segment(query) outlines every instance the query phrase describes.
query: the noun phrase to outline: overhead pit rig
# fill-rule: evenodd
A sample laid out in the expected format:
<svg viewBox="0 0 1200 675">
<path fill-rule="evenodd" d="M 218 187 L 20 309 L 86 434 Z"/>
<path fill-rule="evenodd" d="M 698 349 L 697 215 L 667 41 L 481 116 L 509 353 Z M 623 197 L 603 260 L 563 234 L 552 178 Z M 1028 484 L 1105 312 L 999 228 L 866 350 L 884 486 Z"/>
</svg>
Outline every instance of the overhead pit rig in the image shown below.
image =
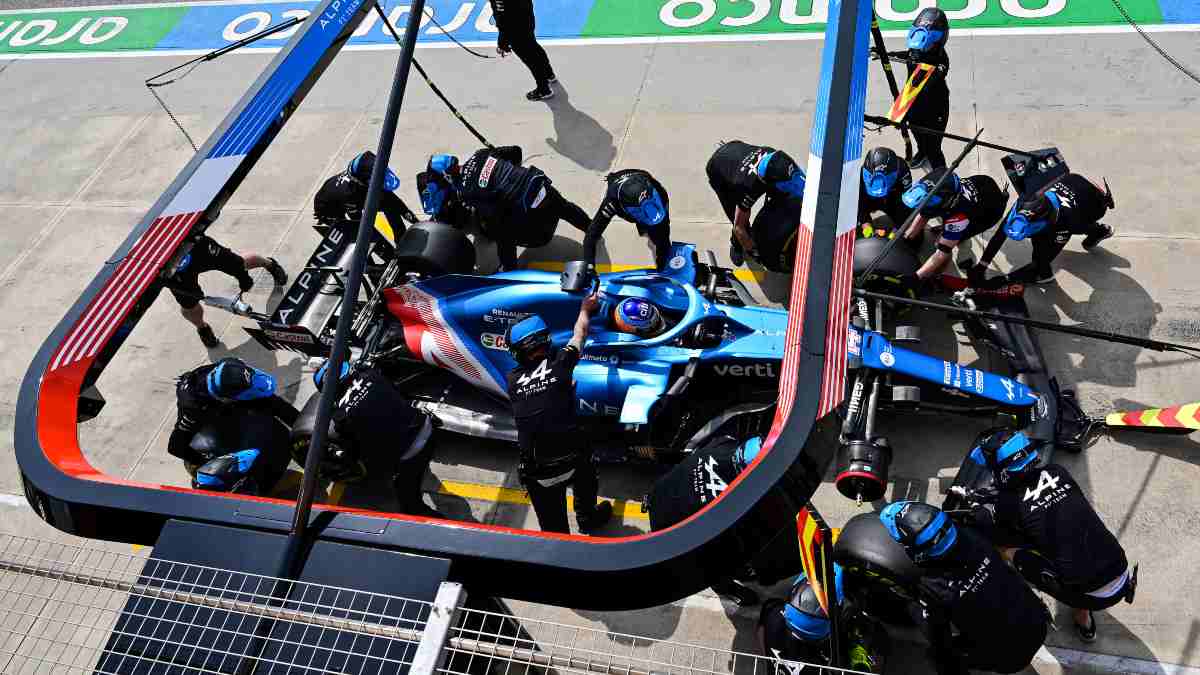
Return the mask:
<svg viewBox="0 0 1200 675">
<path fill-rule="evenodd" d="M 819 485 L 837 447 L 838 423 L 830 413 L 843 401 L 856 197 L 843 183 L 856 180 L 861 153 L 871 2 L 831 1 L 805 195 L 776 413 L 763 451 L 727 492 L 694 516 L 661 532 L 613 539 L 584 538 L 312 504 L 310 488 L 297 503 L 277 499 L 224 495 L 136 482 L 105 474 L 91 465 L 78 441 L 77 426 L 103 403 L 93 384 L 162 289 L 165 274 L 182 255 L 186 239 L 206 230 L 373 5 L 359 0 L 326 0 L 310 16 L 99 272 L 41 348 L 25 376 L 17 409 L 16 448 L 27 499 L 40 516 L 53 526 L 75 535 L 156 546 L 155 553 L 178 560 L 295 578 L 338 573 L 326 550 L 352 552 L 362 569 L 389 565 L 389 592 L 397 592 L 395 566 L 422 570 L 409 592 L 429 596 L 429 578 L 449 579 L 486 589 L 486 594 L 591 609 L 625 609 L 656 605 L 682 598 L 727 577 L 780 536 L 794 542 L 797 516 Z M 417 0 L 409 13 L 358 242 L 368 239 L 401 107 L 423 2 Z M 364 246 L 357 246 L 347 285 L 355 291 L 354 268 L 361 270 Z M 373 591 L 383 578 L 355 574 L 354 583 Z"/>
</svg>

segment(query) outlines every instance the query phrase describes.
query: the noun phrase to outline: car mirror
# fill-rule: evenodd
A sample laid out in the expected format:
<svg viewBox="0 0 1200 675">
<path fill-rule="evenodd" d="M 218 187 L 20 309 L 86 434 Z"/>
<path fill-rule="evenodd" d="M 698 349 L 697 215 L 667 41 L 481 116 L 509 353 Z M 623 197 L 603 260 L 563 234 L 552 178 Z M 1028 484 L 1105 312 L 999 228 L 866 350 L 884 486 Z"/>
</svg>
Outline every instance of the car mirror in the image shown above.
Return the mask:
<svg viewBox="0 0 1200 675">
<path fill-rule="evenodd" d="M 584 260 L 566 262 L 561 277 L 560 285 L 562 290 L 566 292 L 576 292 L 588 290 L 592 287 L 592 283 L 594 276 L 594 271 L 587 265 Z"/>
</svg>

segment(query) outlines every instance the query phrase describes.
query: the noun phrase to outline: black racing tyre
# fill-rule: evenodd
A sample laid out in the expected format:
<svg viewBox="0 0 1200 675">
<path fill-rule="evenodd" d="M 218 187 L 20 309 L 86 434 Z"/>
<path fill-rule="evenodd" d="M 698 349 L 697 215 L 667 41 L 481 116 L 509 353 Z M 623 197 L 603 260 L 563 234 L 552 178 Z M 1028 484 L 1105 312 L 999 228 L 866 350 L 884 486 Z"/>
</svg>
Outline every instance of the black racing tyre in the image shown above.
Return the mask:
<svg viewBox="0 0 1200 675">
<path fill-rule="evenodd" d="M 439 222 L 427 221 L 412 226 L 403 234 L 396 246 L 396 258 L 404 272 L 415 272 L 427 276 L 440 276 L 446 274 L 468 274 L 473 272 L 475 267 L 475 248 L 464 233 L 453 227 Z"/>
<path fill-rule="evenodd" d="M 291 430 L 291 457 L 301 467 L 305 466 L 306 457 L 315 428 L 317 415 L 321 394 L 318 390 L 311 396 L 303 407 Z M 329 445 L 341 445 L 345 442 L 337 431 L 337 427 L 332 424 L 327 437 Z"/>
<path fill-rule="evenodd" d="M 922 574 L 900 544 L 893 540 L 876 513 L 864 513 L 851 518 L 842 530 L 834 546 L 834 560 L 853 574 L 861 574 L 880 583 L 904 589 L 911 589 Z"/>
<path fill-rule="evenodd" d="M 912 249 L 901 242 L 894 246 L 879 262 L 876 266 L 873 274 L 877 276 L 888 276 L 897 277 L 902 275 L 915 273 L 921 264 Z M 856 277 L 866 270 L 871 263 L 888 245 L 890 240 L 884 238 L 873 237 L 869 238 L 860 238 L 855 241 L 853 273 Z"/>
</svg>

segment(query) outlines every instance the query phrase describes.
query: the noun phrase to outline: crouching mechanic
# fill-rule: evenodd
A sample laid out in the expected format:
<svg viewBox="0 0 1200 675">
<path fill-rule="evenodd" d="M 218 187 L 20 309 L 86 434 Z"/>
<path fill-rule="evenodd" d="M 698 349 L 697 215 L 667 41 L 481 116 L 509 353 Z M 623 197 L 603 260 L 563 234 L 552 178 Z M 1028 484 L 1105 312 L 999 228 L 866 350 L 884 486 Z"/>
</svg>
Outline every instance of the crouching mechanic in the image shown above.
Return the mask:
<svg viewBox="0 0 1200 675">
<path fill-rule="evenodd" d="M 908 163 L 889 148 L 880 146 L 870 150 L 863 161 L 858 210 L 859 236 L 868 237 L 873 235 L 871 222 L 876 212 L 881 212 L 892 221 L 893 227 L 898 228 L 911 215 L 912 209 L 903 202 L 903 195 L 912 185 L 912 175 Z"/>
<path fill-rule="evenodd" d="M 249 292 L 254 287 L 254 280 L 249 274 L 249 269 L 266 268 L 277 287 L 282 287 L 287 283 L 288 275 L 275 259 L 254 253 L 242 255 L 227 248 L 206 235 L 198 235 L 192 240 L 190 249 L 180 260 L 165 284 L 180 305 L 182 317 L 195 326 L 203 345 L 210 350 L 221 344 L 211 326 L 205 321 L 203 308 L 200 301 L 206 296 L 199 283 L 199 275 L 206 272 L 219 271 L 237 279 L 241 293 Z"/>
<path fill-rule="evenodd" d="M 398 504 L 397 513 L 444 519 L 444 515 L 423 502 L 422 483 L 434 453 L 433 432 L 434 425 L 431 416 L 416 408 L 378 368 L 363 361 L 351 365 L 343 364 L 341 377 L 337 379 L 338 396 L 332 416 L 326 459 L 321 468 L 322 476 L 330 472 L 343 474 L 336 479 L 343 480 L 366 476 L 367 471 L 361 457 L 395 456 L 395 468 L 392 480 Z M 328 379 L 328 361 L 314 375 L 314 382 L 320 391 Z M 306 418 L 315 414 L 315 409 L 306 406 L 298 426 L 305 426 Z"/>
<path fill-rule="evenodd" d="M 504 338 L 517 365 L 507 378 L 508 395 L 512 404 L 521 456 L 518 471 L 542 530 L 566 534 L 570 532 L 566 504 L 566 488 L 572 486 L 577 520 L 581 532 L 590 533 L 604 525 L 612 517 L 612 503 L 598 501 L 598 475 L 586 437 L 580 433 L 576 419 L 576 399 L 573 374 L 589 329 L 590 319 L 599 306 L 599 299 L 594 294 L 584 299 L 569 343 L 559 350 L 552 347 L 549 328 L 540 317 L 533 315 L 509 327 Z"/>
<path fill-rule="evenodd" d="M 975 463 L 988 466 L 994 479 L 993 488 L 963 495 L 972 505 L 969 523 L 992 535 L 1001 547 L 1001 553 L 1033 585 L 1073 609 L 1076 630 L 1083 642 L 1095 641 L 1096 625 L 1092 612 L 1110 608 L 1123 600 L 1132 603 L 1136 589 L 1137 567 L 1130 567 L 1124 550 L 1083 494 L 1079 485 L 1064 467 L 1052 463 L 1037 467 L 1038 449 L 1023 433 L 1004 429 L 981 433 L 970 456 Z"/>
<path fill-rule="evenodd" d="M 970 669 L 1014 674 L 1027 667 L 1045 640 L 1050 619 L 1048 610 L 1014 569 L 1007 565 L 992 546 L 967 527 L 957 527 L 945 513 L 935 507 L 918 502 L 904 501 L 885 506 L 879 517 L 892 538 L 903 546 L 910 559 L 923 571 L 918 585 L 919 603 L 916 617 L 926 631 L 938 675 L 965 674 Z"/>
<path fill-rule="evenodd" d="M 780 198 L 789 197 L 802 199 L 806 181 L 804 172 L 786 152 L 769 147 L 752 145 L 737 140 L 721 143 L 706 165 L 708 180 L 733 228 L 729 256 L 735 266 L 743 265 L 745 254 L 760 260 L 755 234 L 751 228 L 751 208 L 766 193 L 768 202 Z M 781 243 L 777 248 L 784 249 L 786 245 Z"/>
<path fill-rule="evenodd" d="M 433 155 L 426 170 L 438 173 L 456 194 L 463 204 L 473 210 L 483 234 L 496 243 L 502 271 L 515 270 L 517 264 L 516 247 L 533 248 L 547 245 L 552 239 L 560 220 L 565 220 L 582 232 L 586 232 L 591 221 L 580 207 L 564 198 L 553 186 L 550 178 L 537 167 L 520 165 L 522 151 L 516 146 L 479 149 L 462 165 L 454 155 Z"/>
<path fill-rule="evenodd" d="M 168 441 L 168 453 L 182 460 L 196 488 L 225 491 L 252 492 L 269 490 L 288 464 L 287 433 L 281 435 L 282 442 L 273 442 L 270 429 L 276 420 L 289 429 L 300 414 L 291 404 L 276 395 L 276 381 L 272 375 L 249 366 L 238 358 L 227 358 L 183 373 L 176 381 L 177 420 Z M 260 426 L 251 417 L 266 420 L 267 433 L 252 433 L 247 427 Z M 230 438 L 253 442 L 255 447 L 230 447 Z"/>
<path fill-rule="evenodd" d="M 376 159 L 374 152 L 365 151 L 353 158 L 345 170 L 327 179 L 314 197 L 314 217 L 322 224 L 352 232 L 356 231 L 362 217 L 371 175 Z M 379 210 L 386 218 L 397 241 L 406 228 L 405 221 L 414 224 L 419 221 L 413 212 L 395 192 L 401 184 L 395 173 L 388 169 L 384 179 L 384 190 L 380 195 Z"/>
<path fill-rule="evenodd" d="M 1071 173 L 1063 177 L 1042 193 L 1017 202 L 1005 222 L 1004 227 L 993 236 L 979 262 L 971 271 L 972 280 L 978 283 L 982 281 L 988 267 L 1006 238 L 1018 241 L 1029 238 L 1033 244 L 1032 262 L 1006 275 L 999 283 L 1014 282 L 1044 284 L 1054 282 L 1054 272 L 1051 263 L 1061 252 L 1073 235 L 1084 235 L 1083 248 L 1089 252 L 1101 242 L 1115 234 L 1112 227 L 1099 222 L 1109 210 L 1116 207 L 1108 183 L 1101 184 L 1078 174 Z"/>
<path fill-rule="evenodd" d="M 933 280 L 948 264 L 954 249 L 972 237 L 987 231 L 999 223 L 1005 212 L 1008 196 L 989 175 L 977 175 L 960 179 L 956 174 L 945 169 L 935 169 L 905 192 L 903 198 L 904 205 L 915 209 L 928 194 L 933 193 L 905 235 L 909 239 L 920 239 L 930 218 L 939 217 L 942 221 L 941 231 L 932 255 L 919 268 L 911 282 L 919 287 Z M 940 187 L 936 185 L 944 177 Z"/>
<path fill-rule="evenodd" d="M 658 531 L 672 526 L 692 516 L 717 498 L 740 473 L 754 460 L 761 448 L 762 437 L 753 437 L 740 444 L 736 438 L 722 434 L 704 442 L 703 446 L 691 453 L 656 481 L 645 501 L 648 508 L 651 531 Z M 713 591 L 740 606 L 752 606 L 760 602 L 757 593 L 732 578 L 712 584 Z"/>
<path fill-rule="evenodd" d="M 604 198 L 587 229 L 583 244 L 585 262 L 594 270 L 597 243 L 615 216 L 635 225 L 638 236 L 645 238 L 654 258 L 656 270 L 666 269 L 671 248 L 669 208 L 669 198 L 666 190 L 650 173 L 635 168 L 608 174 L 606 178 L 607 188 Z"/>
</svg>

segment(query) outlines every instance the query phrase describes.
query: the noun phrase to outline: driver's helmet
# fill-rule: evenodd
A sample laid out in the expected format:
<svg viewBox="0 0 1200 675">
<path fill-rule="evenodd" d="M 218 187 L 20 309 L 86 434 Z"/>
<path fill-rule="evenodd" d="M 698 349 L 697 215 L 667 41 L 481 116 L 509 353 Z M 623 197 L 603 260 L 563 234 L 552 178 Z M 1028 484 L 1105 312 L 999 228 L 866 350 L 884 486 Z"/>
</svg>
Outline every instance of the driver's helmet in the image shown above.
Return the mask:
<svg viewBox="0 0 1200 675">
<path fill-rule="evenodd" d="M 254 465 L 261 455 L 261 451 L 256 448 L 250 448 L 211 459 L 197 469 L 192 481 L 192 489 L 201 489 L 210 491 L 257 495 L 260 489 L 258 482 L 251 474 Z"/>
<path fill-rule="evenodd" d="M 741 444 L 736 451 L 734 457 L 734 461 L 739 471 L 743 470 L 751 464 L 756 458 L 762 447 L 763 437 L 759 436 L 755 436 L 748 439 Z"/>
<path fill-rule="evenodd" d="M 1028 472 L 1036 468 L 1038 457 L 1037 445 L 1022 432 L 1009 429 L 993 429 L 984 432 L 976 439 L 975 446 L 970 455 L 971 460 L 979 465 L 989 467 L 998 485 L 1005 486 L 1017 480 Z"/>
<path fill-rule="evenodd" d="M 615 307 L 613 313 L 613 320 L 617 330 L 643 337 L 653 337 L 661 333 L 665 328 L 665 321 L 659 309 L 651 302 L 638 298 L 625 298 Z"/>
<path fill-rule="evenodd" d="M 889 505 L 880 512 L 879 517 L 891 537 L 903 546 L 910 559 L 918 565 L 937 560 L 950 551 L 956 541 L 957 535 L 956 526 L 946 513 L 935 507 L 924 503 L 909 501 L 901 501 Z"/>
<path fill-rule="evenodd" d="M 759 160 L 756 166 L 756 174 L 762 181 L 776 189 L 793 197 L 802 198 L 806 182 L 806 174 L 786 152 L 779 150 L 774 150 L 764 154 Z"/>
<path fill-rule="evenodd" d="M 649 178 L 648 174 L 641 172 L 627 174 L 618 179 L 617 190 L 619 205 L 623 211 L 641 225 L 647 227 L 653 227 L 662 223 L 667 217 L 667 210 L 661 195 Z"/>
<path fill-rule="evenodd" d="M 245 364 L 241 359 L 231 357 L 218 361 L 206 377 L 206 387 L 209 395 L 221 402 L 248 401 L 270 397 L 275 394 L 276 386 L 275 378 L 270 374 Z"/>
<path fill-rule="evenodd" d="M 1004 224 L 1004 230 L 1008 238 L 1019 241 L 1038 234 L 1057 219 L 1061 204 L 1059 197 L 1053 192 L 1046 192 L 1018 202 L 1010 212 Z"/>
<path fill-rule="evenodd" d="M 348 166 L 348 172 L 355 178 L 365 184 L 369 184 L 372 171 L 376 161 L 376 155 L 370 151 L 364 151 L 351 160 Z M 394 191 L 400 187 L 399 177 L 388 167 L 384 177 L 384 188 L 388 191 Z"/>
<path fill-rule="evenodd" d="M 548 349 L 551 343 L 550 332 L 547 325 L 543 319 L 536 315 L 532 315 L 510 326 L 506 331 L 505 340 L 511 355 L 519 364 L 526 365 L 532 364 L 540 351 Z"/>
</svg>

